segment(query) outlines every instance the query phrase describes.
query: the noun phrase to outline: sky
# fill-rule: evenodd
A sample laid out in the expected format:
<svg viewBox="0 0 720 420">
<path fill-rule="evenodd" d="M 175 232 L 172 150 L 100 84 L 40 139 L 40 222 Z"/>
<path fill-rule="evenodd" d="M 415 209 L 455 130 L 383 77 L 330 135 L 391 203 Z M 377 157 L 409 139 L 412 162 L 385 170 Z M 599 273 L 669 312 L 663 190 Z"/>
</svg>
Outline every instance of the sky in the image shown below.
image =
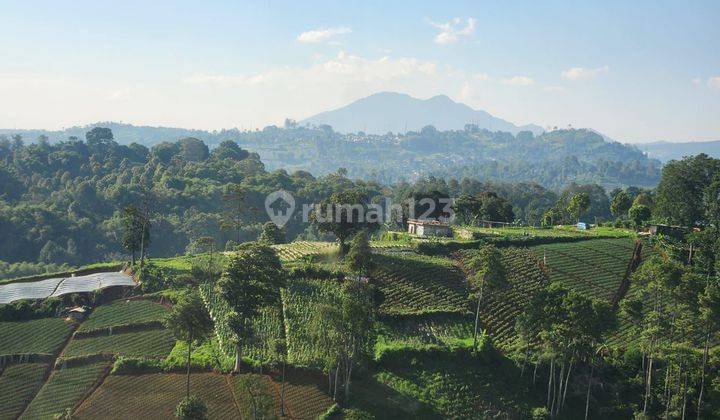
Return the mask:
<svg viewBox="0 0 720 420">
<path fill-rule="evenodd" d="M 0 1 L 0 127 L 57 129 L 102 121 L 207 129 L 237 128 L 253 129 L 283 122 L 285 118 L 302 119 L 380 91 L 398 91 L 423 99 L 441 94 L 517 124 L 535 123 L 544 127 L 589 127 L 622 142 L 720 140 L 720 1 L 485 2 L 355 1 L 320 2 L 296 1 L 59 1 Z"/>
</svg>

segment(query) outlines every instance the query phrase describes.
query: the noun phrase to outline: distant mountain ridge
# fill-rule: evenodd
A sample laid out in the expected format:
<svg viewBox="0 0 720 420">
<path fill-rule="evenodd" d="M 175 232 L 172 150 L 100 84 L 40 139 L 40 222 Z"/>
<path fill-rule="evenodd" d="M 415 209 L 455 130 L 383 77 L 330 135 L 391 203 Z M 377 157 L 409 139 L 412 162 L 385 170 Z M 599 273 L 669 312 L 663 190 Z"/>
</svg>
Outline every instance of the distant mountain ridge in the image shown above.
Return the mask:
<svg viewBox="0 0 720 420">
<path fill-rule="evenodd" d="M 670 142 L 664 141 L 640 144 L 636 144 L 637 148 L 647 153 L 649 157 L 657 159 L 663 162 L 680 159 L 684 156 L 695 155 L 700 153 L 704 153 L 715 158 L 720 158 L 720 140 L 716 141 L 692 142 Z"/>
<path fill-rule="evenodd" d="M 510 132 L 514 135 L 521 131 L 530 131 L 537 136 L 544 131 L 542 127 L 534 124 L 519 126 L 480 110 L 476 110 L 464 104 L 456 102 L 444 94 L 427 99 L 418 99 L 406 94 L 391 92 L 381 92 L 357 100 L 340 108 L 320 113 L 300 121 L 300 124 L 320 125 L 327 124 L 340 133 L 356 133 L 362 131 L 368 134 L 403 133 L 410 131 L 419 131 L 423 126 L 431 125 L 441 131 L 463 129 L 466 124 L 475 124 L 482 130 Z"/>
</svg>

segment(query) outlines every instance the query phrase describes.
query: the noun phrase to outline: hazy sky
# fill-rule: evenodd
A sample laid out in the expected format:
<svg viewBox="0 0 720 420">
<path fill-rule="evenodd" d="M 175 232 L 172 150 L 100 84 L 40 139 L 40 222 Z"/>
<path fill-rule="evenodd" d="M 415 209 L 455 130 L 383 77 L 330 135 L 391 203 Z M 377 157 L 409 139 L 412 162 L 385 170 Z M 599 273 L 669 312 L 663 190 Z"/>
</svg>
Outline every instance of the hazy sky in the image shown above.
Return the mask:
<svg viewBox="0 0 720 420">
<path fill-rule="evenodd" d="M 442 94 L 518 124 L 535 123 L 544 126 L 592 127 L 620 141 L 681 140 L 720 140 L 720 2 L 608 2 L 494 2 L 340 1 L 336 2 L 270 1 L 251 3 L 232 1 L 177 2 L 153 1 L 0 1 L 0 128 L 58 128 L 100 121 L 210 129 L 261 127 L 282 122 L 286 117 L 300 119 L 379 91 L 398 91 L 422 98 Z"/>
</svg>

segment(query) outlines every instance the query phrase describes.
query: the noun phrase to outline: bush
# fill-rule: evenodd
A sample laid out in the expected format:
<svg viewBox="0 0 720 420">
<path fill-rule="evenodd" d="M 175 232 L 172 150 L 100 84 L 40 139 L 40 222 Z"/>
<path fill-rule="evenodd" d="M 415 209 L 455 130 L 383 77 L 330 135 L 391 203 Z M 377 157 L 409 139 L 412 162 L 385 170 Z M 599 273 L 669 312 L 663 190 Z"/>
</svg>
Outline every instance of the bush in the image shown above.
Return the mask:
<svg viewBox="0 0 720 420">
<path fill-rule="evenodd" d="M 64 307 L 62 298 L 49 298 L 44 300 L 22 300 L 7 304 L 0 305 L 0 321 L 15 321 L 54 317 L 60 314 Z"/>
<path fill-rule="evenodd" d="M 130 374 L 135 374 L 158 373 L 164 371 L 162 361 L 153 359 L 135 358 L 119 357 L 115 362 L 112 369 L 111 374 L 117 375 Z"/>
<path fill-rule="evenodd" d="M 143 293 L 152 293 L 169 287 L 170 281 L 168 280 L 169 276 L 161 267 L 151 263 L 147 263 L 141 267 L 138 273 L 138 278 L 141 285 L 141 289 Z"/>
<path fill-rule="evenodd" d="M 192 395 L 183 399 L 176 408 L 175 414 L 176 418 L 183 420 L 202 420 L 207 419 L 207 407 L 203 401 L 198 397 Z"/>
<path fill-rule="evenodd" d="M 550 418 L 550 414 L 547 408 L 545 407 L 537 407 L 532 410 L 532 412 L 531 416 L 533 420 L 545 420 Z"/>
</svg>

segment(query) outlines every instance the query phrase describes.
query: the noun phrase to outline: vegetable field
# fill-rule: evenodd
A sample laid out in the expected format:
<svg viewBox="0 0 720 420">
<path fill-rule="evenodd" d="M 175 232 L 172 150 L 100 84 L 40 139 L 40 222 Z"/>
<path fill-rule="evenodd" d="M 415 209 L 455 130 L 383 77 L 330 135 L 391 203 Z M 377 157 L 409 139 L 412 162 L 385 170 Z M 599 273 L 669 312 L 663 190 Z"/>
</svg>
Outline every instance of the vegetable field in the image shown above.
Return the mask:
<svg viewBox="0 0 720 420">
<path fill-rule="evenodd" d="M 48 365 L 44 363 L 24 363 L 11 365 L 6 367 L 0 376 L 0 419 L 13 419 L 20 415 L 22 411 L 30 402 L 42 385 Z"/>
<path fill-rule="evenodd" d="M 268 348 L 268 344 L 282 338 L 282 312 L 279 304 L 271 307 L 262 308 L 259 315 L 253 322 L 254 331 L 263 338 L 262 343 L 252 340 L 242 343 L 242 354 L 252 359 L 269 361 L 275 359 L 273 348 Z M 216 292 L 212 284 L 202 284 L 200 288 L 200 294 L 215 323 L 215 333 L 222 351 L 227 357 L 235 357 L 235 333 L 227 327 L 225 320 L 230 309 Z"/>
<path fill-rule="evenodd" d="M 524 248 L 509 248 L 501 250 L 502 259 L 507 275 L 507 287 L 484 294 L 483 302 L 480 309 L 481 324 L 493 338 L 494 344 L 501 348 L 505 348 L 513 344 L 515 337 L 515 322 L 518 315 L 523 311 L 525 306 L 536 292 L 547 284 L 547 278 L 540 268 L 539 263 L 532 252 Z"/>
<path fill-rule="evenodd" d="M 598 239 L 572 243 L 560 243 L 531 247 L 540 261 L 545 260 L 551 281 L 557 281 L 571 288 L 595 298 L 610 301 L 619 287 L 632 256 L 634 242 L 629 239 Z"/>
<path fill-rule="evenodd" d="M 168 309 L 162 305 L 148 300 L 124 300 L 100 306 L 81 324 L 78 330 L 82 332 L 94 330 L 134 324 L 145 323 L 153 321 L 161 321 L 168 312 Z"/>
<path fill-rule="evenodd" d="M 165 358 L 173 348 L 175 341 L 170 331 L 165 329 L 150 329 L 116 334 L 78 338 L 74 338 L 66 349 L 63 355 L 65 357 L 86 356 L 100 354 L 108 354 L 124 356 L 159 358 Z"/>
<path fill-rule="evenodd" d="M 43 318 L 34 320 L 11 322 L 0 322 L 0 355 L 7 354 L 54 354 L 59 351 L 63 344 L 70 335 L 75 327 L 74 322 L 69 322 L 59 318 Z"/>
<path fill-rule="evenodd" d="M 376 267 L 371 276 L 373 284 L 377 286 L 383 298 L 379 308 L 380 313 L 386 315 L 406 315 L 441 312 L 466 313 L 468 309 L 466 282 L 461 272 L 449 259 L 414 255 L 398 256 L 376 255 Z"/>
<path fill-rule="evenodd" d="M 339 287 L 335 282 L 320 280 L 302 280 L 290 280 L 287 289 L 282 293 L 285 322 L 288 357 L 290 363 L 302 366 L 322 367 L 322 356 L 318 351 L 319 347 L 313 341 L 310 326 L 312 317 L 316 315 L 321 304 L 332 304 L 339 301 Z"/>
<path fill-rule="evenodd" d="M 185 376 L 181 374 L 146 374 L 144 375 L 109 375 L 103 383 L 76 411 L 76 418 L 81 419 L 113 418 L 132 419 L 173 419 L 175 407 L 185 397 Z M 211 373 L 201 373 L 191 375 L 192 393 L 198 395 L 207 404 L 209 419 L 235 419 L 239 417 L 227 380 L 224 376 Z"/>
<path fill-rule="evenodd" d="M 281 244 L 272 246 L 276 251 L 279 257 L 283 261 L 291 261 L 296 260 L 308 255 L 318 255 L 331 253 L 337 250 L 337 244 L 330 242 L 321 242 L 299 241 L 286 244 Z"/>
<path fill-rule="evenodd" d="M 32 401 L 21 418 L 26 419 L 52 419 L 56 414 L 61 413 L 67 408 L 73 408 L 82 401 L 85 397 L 102 379 L 110 368 L 109 362 L 99 362 L 90 364 L 55 370 L 37 395 Z"/>
</svg>

